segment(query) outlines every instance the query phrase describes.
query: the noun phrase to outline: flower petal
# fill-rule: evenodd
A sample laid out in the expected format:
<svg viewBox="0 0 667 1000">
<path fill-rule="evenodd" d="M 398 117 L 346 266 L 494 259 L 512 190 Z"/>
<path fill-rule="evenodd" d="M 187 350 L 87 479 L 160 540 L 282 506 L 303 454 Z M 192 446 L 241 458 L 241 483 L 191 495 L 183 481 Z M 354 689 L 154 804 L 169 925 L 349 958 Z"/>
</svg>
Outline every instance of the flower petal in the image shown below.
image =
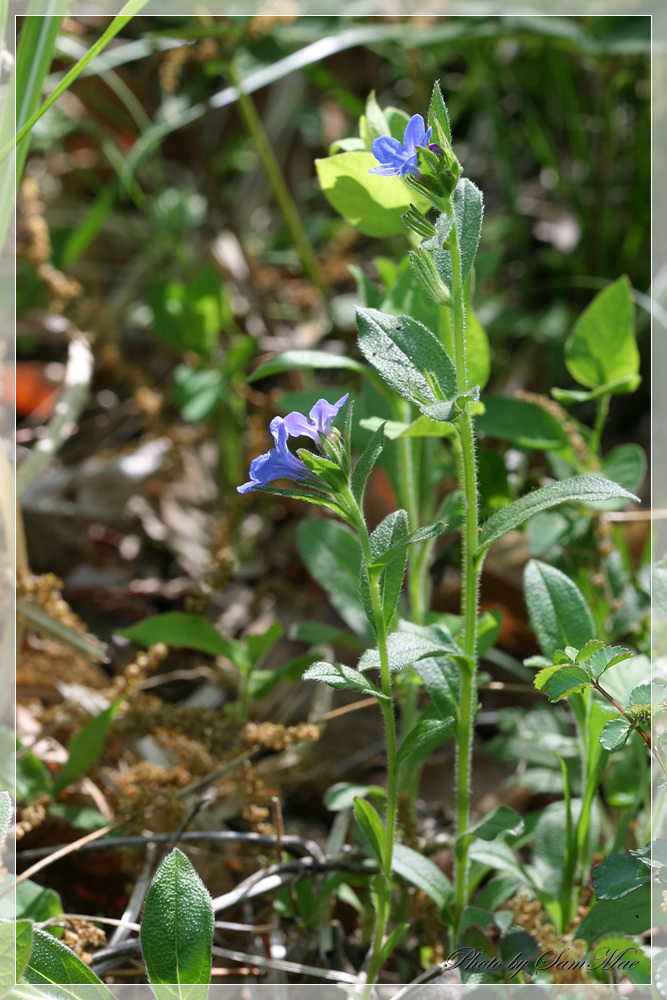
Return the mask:
<svg viewBox="0 0 667 1000">
<path fill-rule="evenodd" d="M 419 113 L 411 117 L 406 127 L 404 137 L 404 144 L 405 150 L 408 154 L 414 152 L 417 145 L 424 145 L 425 128 L 424 119 Z"/>
<path fill-rule="evenodd" d="M 328 436 L 330 433 L 332 423 L 337 414 L 346 401 L 349 394 L 346 394 L 334 404 L 328 403 L 325 399 L 321 399 L 314 405 L 309 414 L 310 418 L 314 423 L 319 433 Z"/>
<path fill-rule="evenodd" d="M 372 150 L 373 154 L 378 161 L 383 164 L 390 164 L 395 162 L 403 154 L 403 148 L 400 142 L 396 139 L 390 136 L 381 136 L 373 141 L 372 146 Z"/>
</svg>

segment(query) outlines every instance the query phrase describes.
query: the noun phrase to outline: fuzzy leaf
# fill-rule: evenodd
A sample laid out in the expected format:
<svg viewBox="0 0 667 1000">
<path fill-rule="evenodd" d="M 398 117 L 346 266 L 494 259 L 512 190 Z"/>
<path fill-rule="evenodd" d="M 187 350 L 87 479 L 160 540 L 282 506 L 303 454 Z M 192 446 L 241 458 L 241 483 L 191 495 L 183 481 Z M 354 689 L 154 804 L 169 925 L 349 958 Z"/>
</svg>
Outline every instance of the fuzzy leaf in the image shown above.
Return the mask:
<svg viewBox="0 0 667 1000">
<path fill-rule="evenodd" d="M 485 551 L 491 544 L 510 531 L 521 526 L 530 518 L 540 512 L 567 502 L 589 503 L 595 501 L 622 498 L 634 500 L 638 502 L 638 498 L 613 482 L 594 476 L 574 476 L 535 490 L 510 504 L 491 516 L 483 525 L 477 552 Z"/>
<path fill-rule="evenodd" d="M 350 483 L 352 493 L 359 506 L 363 508 L 363 501 L 367 480 L 383 449 L 384 441 L 384 425 L 380 425 L 378 429 L 368 441 L 364 450 L 357 462 L 353 470 Z"/>
<path fill-rule="evenodd" d="M 356 817 L 378 861 L 382 866 L 386 834 L 384 826 L 376 810 L 365 800 L 361 798 L 354 798 L 354 809 Z"/>
<path fill-rule="evenodd" d="M 331 370 L 342 369 L 362 373 L 366 372 L 364 365 L 350 357 L 325 351 L 299 350 L 292 350 L 276 356 L 260 366 L 248 376 L 247 382 L 254 382 L 267 377 L 284 372 L 303 369 L 324 370 Z"/>
<path fill-rule="evenodd" d="M 410 316 L 395 316 L 372 309 L 358 308 L 359 345 L 362 352 L 387 383 L 401 395 L 421 407 L 454 400 L 457 395 L 456 373 L 453 364 L 439 341 L 429 329 Z M 432 373 L 432 378 L 427 379 L 425 372 Z"/>
<path fill-rule="evenodd" d="M 431 719 L 421 719 L 402 741 L 398 751 L 397 759 L 398 765 L 409 759 L 417 755 L 419 760 L 425 759 L 451 735 L 451 729 L 454 722 L 453 717 L 447 720 Z"/>
<path fill-rule="evenodd" d="M 453 887 L 442 871 L 430 860 L 416 851 L 402 844 L 395 844 L 392 861 L 392 870 L 397 874 L 424 891 L 441 909 L 450 902 L 453 896 Z"/>
<path fill-rule="evenodd" d="M 357 671 L 345 665 L 337 663 L 333 664 L 325 661 L 319 661 L 308 668 L 303 675 L 303 680 L 312 680 L 321 682 L 339 690 L 355 690 L 380 698 L 385 698 L 373 684 Z"/>
<path fill-rule="evenodd" d="M 390 669 L 394 671 L 400 670 L 414 663 L 422 658 L 444 653 L 460 653 L 459 647 L 445 639 L 439 640 L 433 640 L 408 631 L 396 631 L 388 636 L 387 646 Z M 376 647 L 365 652 L 359 661 L 358 670 L 363 671 L 380 668 L 380 654 Z"/>
<path fill-rule="evenodd" d="M 564 573 L 553 567 L 535 560 L 529 560 L 524 575 L 524 592 L 532 625 L 544 654 L 552 658 L 555 651 L 569 644 L 581 649 L 596 631 L 591 613 L 578 587 Z"/>
</svg>

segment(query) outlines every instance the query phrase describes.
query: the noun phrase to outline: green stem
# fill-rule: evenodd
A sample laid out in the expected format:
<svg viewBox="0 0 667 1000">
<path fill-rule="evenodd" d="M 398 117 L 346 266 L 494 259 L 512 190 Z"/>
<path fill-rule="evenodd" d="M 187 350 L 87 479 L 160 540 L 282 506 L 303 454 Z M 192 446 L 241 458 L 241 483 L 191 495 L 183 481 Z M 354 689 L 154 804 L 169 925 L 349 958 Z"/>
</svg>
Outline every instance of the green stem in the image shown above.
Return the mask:
<svg viewBox="0 0 667 1000">
<path fill-rule="evenodd" d="M 599 452 L 602 433 L 609 409 L 611 395 L 608 392 L 599 398 L 595 422 L 589 443 L 588 450 L 588 465 L 590 469 L 593 459 L 599 458 Z"/>
<path fill-rule="evenodd" d="M 459 481 L 464 500 L 464 522 L 462 532 L 462 586 L 461 613 L 463 621 L 463 651 L 467 661 L 462 670 L 460 708 L 457 738 L 456 770 L 457 786 L 457 833 L 454 896 L 455 911 L 458 919 L 467 902 L 469 866 L 468 855 L 470 840 L 463 835 L 470 825 L 471 770 L 476 700 L 475 672 L 477 651 L 478 596 L 481 561 L 476 555 L 478 527 L 477 476 L 473 419 L 467 402 L 457 422 Z M 454 360 L 459 395 L 463 395 L 467 390 L 465 350 L 465 306 L 460 247 L 456 226 L 453 226 L 448 242 L 452 262 L 454 349 Z M 453 204 L 450 200 L 450 210 L 453 215 Z"/>
<path fill-rule="evenodd" d="M 288 188 L 253 101 L 243 89 L 233 61 L 229 61 L 228 67 L 229 77 L 238 94 L 238 106 L 248 132 L 252 138 L 286 225 L 298 250 L 304 271 L 321 294 L 325 302 L 328 303 L 328 294 L 320 272 L 318 262 Z"/>
<path fill-rule="evenodd" d="M 362 513 L 352 494 L 349 490 L 345 498 L 348 509 L 351 513 L 361 543 L 363 556 L 368 574 L 375 630 L 380 660 L 381 690 L 385 698 L 379 702 L 385 725 L 387 760 L 387 789 L 386 828 L 382 867 L 385 883 L 383 892 L 378 894 L 386 902 L 377 908 L 376 925 L 372 947 L 367 990 L 376 981 L 381 965 L 381 948 L 390 912 L 391 878 L 397 811 L 398 770 L 397 759 L 397 742 L 386 628 L 380 588 L 381 568 L 374 569 L 368 530 Z"/>
</svg>

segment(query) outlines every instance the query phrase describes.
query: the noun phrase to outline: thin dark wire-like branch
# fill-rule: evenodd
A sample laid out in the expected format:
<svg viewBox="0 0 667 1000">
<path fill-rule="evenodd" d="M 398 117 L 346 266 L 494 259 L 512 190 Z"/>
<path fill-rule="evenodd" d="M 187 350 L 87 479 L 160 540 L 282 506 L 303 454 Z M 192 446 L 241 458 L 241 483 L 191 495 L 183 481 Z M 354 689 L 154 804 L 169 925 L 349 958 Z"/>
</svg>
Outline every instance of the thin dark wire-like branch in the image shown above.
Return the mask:
<svg viewBox="0 0 667 1000">
<path fill-rule="evenodd" d="M 261 834 L 249 832 L 223 831 L 190 831 L 181 834 L 177 839 L 183 843 L 201 841 L 230 842 L 272 847 L 278 843 L 277 835 Z M 169 844 L 174 836 L 173 832 L 164 834 L 138 835 L 84 843 L 75 849 L 79 851 L 100 850 L 125 847 L 145 847 L 150 843 Z M 282 847 L 290 853 L 309 857 L 321 862 L 325 860 L 325 856 L 318 844 L 310 840 L 306 840 L 294 835 L 282 835 Z M 48 857 L 71 845 L 58 845 L 48 847 L 25 850 L 17 853 L 17 862 L 22 860 L 31 861 Z"/>
</svg>

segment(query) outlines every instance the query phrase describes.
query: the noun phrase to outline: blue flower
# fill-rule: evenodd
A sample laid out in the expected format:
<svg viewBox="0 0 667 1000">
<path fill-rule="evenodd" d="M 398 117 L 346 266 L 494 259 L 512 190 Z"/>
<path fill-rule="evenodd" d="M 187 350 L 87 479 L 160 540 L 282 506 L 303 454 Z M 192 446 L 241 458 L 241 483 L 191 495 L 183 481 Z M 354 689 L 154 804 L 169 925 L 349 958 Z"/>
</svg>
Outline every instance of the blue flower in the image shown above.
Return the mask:
<svg viewBox="0 0 667 1000">
<path fill-rule="evenodd" d="M 286 416 L 284 421 L 289 435 L 294 437 L 309 436 L 316 444 L 320 445 L 320 435 L 329 436 L 332 422 L 341 408 L 347 400 L 349 394 L 346 394 L 333 404 L 329 404 L 325 399 L 320 399 L 311 409 L 308 418 L 297 411 L 293 411 Z"/>
<path fill-rule="evenodd" d="M 297 482 L 312 479 L 311 475 L 302 461 L 292 454 L 288 447 L 288 431 L 283 418 L 277 416 L 271 422 L 270 427 L 276 446 L 268 452 L 259 456 L 252 461 L 250 468 L 251 481 L 237 487 L 238 493 L 246 493 L 258 487 L 264 486 L 276 480 L 283 479 L 289 479 Z"/>
<path fill-rule="evenodd" d="M 333 419 L 348 398 L 347 393 L 334 405 L 321 398 L 311 410 L 308 418 L 294 410 L 285 418 L 277 416 L 271 421 L 270 428 L 276 447 L 254 459 L 250 467 L 250 481 L 236 488 L 239 493 L 246 493 L 280 479 L 288 479 L 298 482 L 316 482 L 315 478 L 306 467 L 303 461 L 295 456 L 288 447 L 288 437 L 308 436 L 320 445 L 320 435 L 329 436 Z"/>
<path fill-rule="evenodd" d="M 382 136 L 374 140 L 372 144 L 372 152 L 381 165 L 370 169 L 369 173 L 381 176 L 392 176 L 396 175 L 402 178 L 407 174 L 419 174 L 417 146 L 427 147 L 432 133 L 432 128 L 425 129 L 424 118 L 417 113 L 409 121 L 405 130 L 403 144 L 391 136 Z"/>
</svg>

